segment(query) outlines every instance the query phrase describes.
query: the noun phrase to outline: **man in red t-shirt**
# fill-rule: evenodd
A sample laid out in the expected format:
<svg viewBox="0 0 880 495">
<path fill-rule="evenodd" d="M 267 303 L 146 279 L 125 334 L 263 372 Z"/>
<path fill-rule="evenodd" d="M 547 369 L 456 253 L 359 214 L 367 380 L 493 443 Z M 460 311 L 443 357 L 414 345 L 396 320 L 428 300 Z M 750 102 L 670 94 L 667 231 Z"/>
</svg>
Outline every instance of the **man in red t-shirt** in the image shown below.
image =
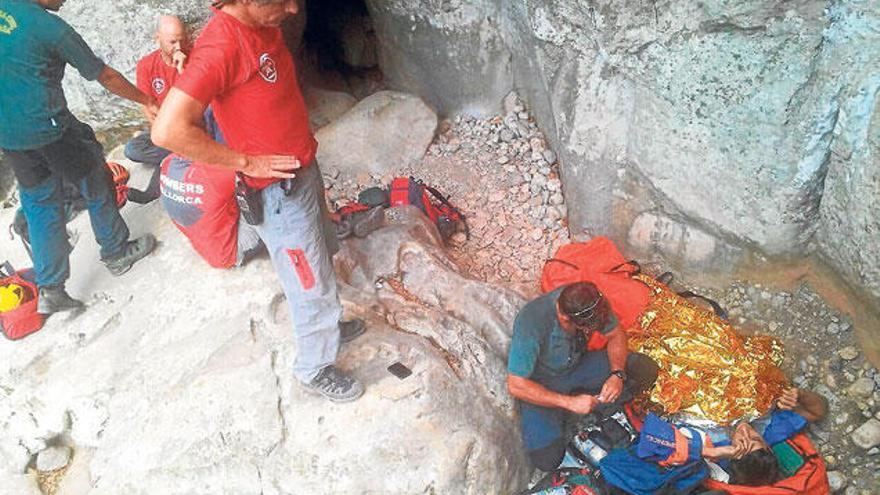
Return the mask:
<svg viewBox="0 0 880 495">
<path fill-rule="evenodd" d="M 203 30 L 189 58 L 186 70 L 168 94 L 153 128 L 153 138 L 156 143 L 194 160 L 236 170 L 254 211 L 261 205 L 264 218 L 253 220 L 253 226 L 269 252 L 289 304 L 296 336 L 298 353 L 293 372 L 305 388 L 338 402 L 355 400 L 364 393 L 362 383 L 335 367 L 340 341 L 339 321 L 342 313 L 328 245 L 335 240 L 324 215 L 319 191 L 321 182 L 320 172 L 314 160 L 317 144 L 309 128 L 308 114 L 296 77 L 293 59 L 286 46 L 279 26 L 286 17 L 298 12 L 297 0 L 223 0 L 215 2 L 214 15 Z M 228 145 L 215 142 L 202 127 L 202 114 L 210 103 Z"/>
<path fill-rule="evenodd" d="M 164 15 L 159 18 L 156 27 L 155 38 L 159 47 L 138 62 L 136 72 L 136 86 L 146 94 L 154 96 L 160 106 L 182 71 L 187 57 L 186 52 L 189 48 L 186 28 L 179 18 L 169 15 Z M 143 163 L 156 168 L 146 190 L 129 189 L 127 198 L 136 203 L 145 204 L 159 197 L 159 165 L 171 152 L 152 143 L 150 131 L 148 130 L 136 136 L 127 143 L 124 151 L 126 157 L 135 162 Z"/>
</svg>

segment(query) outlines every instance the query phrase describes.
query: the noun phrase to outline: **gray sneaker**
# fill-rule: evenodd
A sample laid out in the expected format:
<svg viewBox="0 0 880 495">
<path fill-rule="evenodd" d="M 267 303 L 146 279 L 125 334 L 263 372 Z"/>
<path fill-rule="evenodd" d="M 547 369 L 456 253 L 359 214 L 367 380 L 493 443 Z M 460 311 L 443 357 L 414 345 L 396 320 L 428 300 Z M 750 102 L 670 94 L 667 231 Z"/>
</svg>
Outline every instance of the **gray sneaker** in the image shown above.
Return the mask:
<svg viewBox="0 0 880 495">
<path fill-rule="evenodd" d="M 339 322 L 340 334 L 340 342 L 343 344 L 353 341 L 366 332 L 366 327 L 364 321 L 360 319 L 351 319 L 353 320 Z"/>
<path fill-rule="evenodd" d="M 303 383 L 303 386 L 310 390 L 320 394 L 334 402 L 350 402 L 359 398 L 364 392 L 364 386 L 356 379 L 341 372 L 333 365 L 328 365 L 322 369 L 314 379 L 308 383 Z"/>
<path fill-rule="evenodd" d="M 65 291 L 64 287 L 40 287 L 37 302 L 37 312 L 44 315 L 73 310 L 78 310 L 84 308 L 84 303 L 73 298 Z"/>
<path fill-rule="evenodd" d="M 151 253 L 156 245 L 156 240 L 154 236 L 150 234 L 145 235 L 132 241 L 128 241 L 125 246 L 122 254 L 110 259 L 104 260 L 105 265 L 112 275 L 119 276 L 127 272 L 132 266 L 136 262 Z"/>
</svg>

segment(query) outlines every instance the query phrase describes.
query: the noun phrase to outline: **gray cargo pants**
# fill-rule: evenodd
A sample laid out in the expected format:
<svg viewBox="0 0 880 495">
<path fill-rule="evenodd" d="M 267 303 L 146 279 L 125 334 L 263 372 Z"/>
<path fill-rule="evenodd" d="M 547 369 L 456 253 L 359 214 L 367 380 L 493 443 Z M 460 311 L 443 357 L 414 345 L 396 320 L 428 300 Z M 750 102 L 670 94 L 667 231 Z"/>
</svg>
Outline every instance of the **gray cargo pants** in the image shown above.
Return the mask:
<svg viewBox="0 0 880 495">
<path fill-rule="evenodd" d="M 276 270 L 288 303 L 298 349 L 293 371 L 296 378 L 308 384 L 322 368 L 335 363 L 339 347 L 339 323 L 342 313 L 331 257 L 338 249 L 334 226 L 326 214 L 323 181 L 317 163 L 313 162 L 310 166 L 297 172 L 292 191 L 287 197 L 278 182 L 262 190 L 264 221 L 260 226 L 250 226 L 240 220 L 239 239 L 239 252 L 243 253 L 248 244 L 256 245 L 255 233 L 266 247 Z"/>
</svg>

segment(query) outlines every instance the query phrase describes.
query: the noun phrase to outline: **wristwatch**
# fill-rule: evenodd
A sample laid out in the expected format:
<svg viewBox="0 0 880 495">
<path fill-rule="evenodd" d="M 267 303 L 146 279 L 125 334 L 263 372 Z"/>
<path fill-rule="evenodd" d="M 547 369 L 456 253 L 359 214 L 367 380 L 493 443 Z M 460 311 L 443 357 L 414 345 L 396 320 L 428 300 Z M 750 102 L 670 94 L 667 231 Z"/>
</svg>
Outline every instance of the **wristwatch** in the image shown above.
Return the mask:
<svg viewBox="0 0 880 495">
<path fill-rule="evenodd" d="M 626 374 L 624 370 L 623 370 L 617 369 L 619 370 L 612 370 L 609 375 L 613 375 L 618 377 L 625 382 L 626 378 Z"/>
</svg>

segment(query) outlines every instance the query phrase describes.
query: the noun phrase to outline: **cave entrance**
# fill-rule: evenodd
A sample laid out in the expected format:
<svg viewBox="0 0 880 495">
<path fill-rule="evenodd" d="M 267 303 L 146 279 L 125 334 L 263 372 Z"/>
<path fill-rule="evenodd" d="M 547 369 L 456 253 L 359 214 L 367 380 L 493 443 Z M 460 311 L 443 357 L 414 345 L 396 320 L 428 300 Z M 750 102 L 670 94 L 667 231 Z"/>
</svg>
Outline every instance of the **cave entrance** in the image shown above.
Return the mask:
<svg viewBox="0 0 880 495">
<path fill-rule="evenodd" d="M 319 88 L 345 92 L 361 99 L 381 89 L 383 77 L 379 65 L 379 46 L 368 8 L 364 0 L 307 0 L 304 11 L 305 25 L 294 30 L 293 36 L 300 41 L 297 49 L 304 81 L 309 85 Z"/>
</svg>

